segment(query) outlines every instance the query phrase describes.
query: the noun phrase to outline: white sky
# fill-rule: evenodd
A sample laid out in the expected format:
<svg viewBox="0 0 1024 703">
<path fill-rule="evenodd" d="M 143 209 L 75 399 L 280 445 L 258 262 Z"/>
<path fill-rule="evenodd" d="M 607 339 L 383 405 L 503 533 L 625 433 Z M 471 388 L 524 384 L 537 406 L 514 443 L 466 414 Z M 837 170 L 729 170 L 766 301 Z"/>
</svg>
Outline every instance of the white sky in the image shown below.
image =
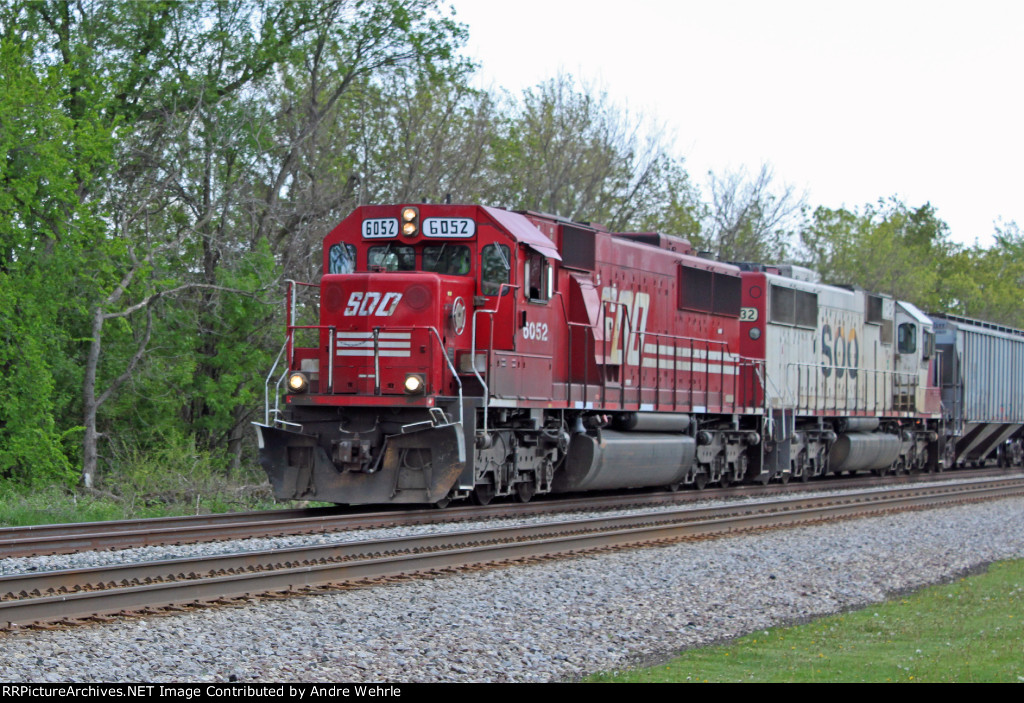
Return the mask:
<svg viewBox="0 0 1024 703">
<path fill-rule="evenodd" d="M 606 91 L 614 102 L 666 124 L 693 180 L 703 187 L 708 169 L 719 173 L 745 165 L 754 174 L 764 161 L 774 165 L 776 179 L 806 191 L 810 205 L 855 207 L 895 195 L 914 208 L 930 201 L 958 242 L 989 244 L 997 218 L 1024 224 L 1024 2 L 1017 0 L 908 1 L 748 0 L 450 0 L 458 20 L 470 26 L 467 53 L 482 64 L 479 84 L 518 92 L 565 71 Z"/>
</svg>

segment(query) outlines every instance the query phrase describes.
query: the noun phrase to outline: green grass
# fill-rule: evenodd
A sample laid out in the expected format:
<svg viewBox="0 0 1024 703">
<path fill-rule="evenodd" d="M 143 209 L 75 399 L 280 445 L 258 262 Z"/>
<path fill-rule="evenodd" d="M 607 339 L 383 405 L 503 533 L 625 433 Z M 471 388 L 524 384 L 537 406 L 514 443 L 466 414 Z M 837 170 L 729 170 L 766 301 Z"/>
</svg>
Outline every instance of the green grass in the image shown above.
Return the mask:
<svg viewBox="0 0 1024 703">
<path fill-rule="evenodd" d="M 97 476 L 95 489 L 58 485 L 26 485 L 0 480 L 0 526 L 14 526 L 231 512 L 283 507 L 274 503 L 264 472 L 251 460 L 233 468 L 230 458 L 223 453 L 205 451 L 198 448 L 194 438 L 171 432 L 152 437 L 145 442 L 112 441 L 108 448 L 108 454 Z"/>
<path fill-rule="evenodd" d="M 132 491 L 119 495 L 98 492 L 90 493 L 78 488 L 52 486 L 30 489 L 0 483 L 0 527 L 45 524 L 70 523 L 242 511 L 290 507 L 284 504 L 276 503 L 262 491 L 250 493 L 243 487 L 233 494 L 228 487 L 206 494 L 149 494 Z"/>
<path fill-rule="evenodd" d="M 94 498 L 87 495 L 78 495 L 74 492 L 59 486 L 36 488 L 30 491 L 23 488 L 7 485 L 0 485 L 0 526 L 17 526 L 41 524 L 100 521 L 105 520 L 120 519 L 124 517 L 122 506 L 111 500 Z"/>
<path fill-rule="evenodd" d="M 1024 682 L 1024 560 L 993 564 L 985 573 L 963 578 L 859 611 L 820 619 L 803 625 L 765 630 L 716 646 L 685 651 L 679 657 L 650 668 L 596 675 L 587 680 L 599 682 Z"/>
</svg>

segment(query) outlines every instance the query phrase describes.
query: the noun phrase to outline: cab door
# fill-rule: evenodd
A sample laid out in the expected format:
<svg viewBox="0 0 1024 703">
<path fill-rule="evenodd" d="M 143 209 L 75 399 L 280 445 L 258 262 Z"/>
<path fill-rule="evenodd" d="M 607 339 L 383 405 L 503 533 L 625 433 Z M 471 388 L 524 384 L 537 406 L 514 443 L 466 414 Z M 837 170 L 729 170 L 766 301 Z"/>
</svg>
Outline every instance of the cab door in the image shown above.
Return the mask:
<svg viewBox="0 0 1024 703">
<path fill-rule="evenodd" d="M 493 350 L 492 377 L 492 391 L 496 396 L 521 400 L 550 401 L 552 395 L 553 351 L 560 335 L 552 313 L 552 302 L 554 283 L 554 266 L 551 260 L 528 246 L 518 245 L 515 250 L 514 275 L 520 283 L 506 296 L 496 296 L 496 304 L 504 314 L 500 317 L 495 314 L 495 325 L 509 323 L 502 332 L 508 331 L 510 344 L 498 346 L 496 334 Z"/>
<path fill-rule="evenodd" d="M 896 309 L 896 356 L 894 386 L 894 409 L 901 412 L 919 412 L 925 410 L 929 363 L 934 353 L 934 333 L 932 327 L 921 316 L 913 315 L 898 303 Z"/>
<path fill-rule="evenodd" d="M 515 343 L 518 359 L 518 394 L 521 399 L 527 400 L 550 401 L 552 397 L 553 357 L 559 347 L 563 325 L 559 325 L 554 314 L 555 290 L 555 263 L 544 254 L 524 245 L 521 249 L 522 255 L 522 284 Z"/>
</svg>

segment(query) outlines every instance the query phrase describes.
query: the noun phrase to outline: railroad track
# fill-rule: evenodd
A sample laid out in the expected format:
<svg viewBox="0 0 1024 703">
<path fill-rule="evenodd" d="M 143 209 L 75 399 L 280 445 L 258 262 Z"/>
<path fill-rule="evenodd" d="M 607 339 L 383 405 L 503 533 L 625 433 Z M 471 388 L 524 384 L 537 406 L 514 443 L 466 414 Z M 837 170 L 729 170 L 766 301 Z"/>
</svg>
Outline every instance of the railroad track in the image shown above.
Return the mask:
<svg viewBox="0 0 1024 703">
<path fill-rule="evenodd" d="M 753 531 L 1024 494 L 1024 476 L 936 486 L 908 486 L 882 491 L 859 490 L 836 496 L 765 501 L 697 509 L 693 508 L 642 512 L 624 516 L 550 521 L 533 525 L 444 532 L 417 536 L 155 562 L 0 577 L 0 626 L 8 629 L 49 624 L 69 624 L 156 609 L 178 609 L 252 598 L 302 594 L 402 577 L 534 559 L 545 559 L 603 550 L 669 543 Z"/>
<path fill-rule="evenodd" d="M 962 480 L 968 477 L 961 474 L 924 474 L 876 479 L 836 479 L 789 485 L 772 484 L 768 486 L 742 485 L 729 488 L 672 493 L 652 492 L 539 501 L 527 504 L 510 503 L 485 506 L 459 506 L 440 510 L 432 508 L 414 510 L 396 509 L 368 512 L 361 508 L 338 508 L 289 509 L 208 515 L 0 528 L 0 558 L 74 553 L 91 550 L 109 550 L 173 544 L 189 544 L 223 540 L 321 533 L 363 529 L 457 521 L 521 517 L 548 513 L 627 508 L 671 504 L 685 504 L 704 500 L 744 496 L 772 495 L 923 482 Z M 993 469 L 970 472 L 969 478 L 1004 477 L 1007 471 Z"/>
</svg>

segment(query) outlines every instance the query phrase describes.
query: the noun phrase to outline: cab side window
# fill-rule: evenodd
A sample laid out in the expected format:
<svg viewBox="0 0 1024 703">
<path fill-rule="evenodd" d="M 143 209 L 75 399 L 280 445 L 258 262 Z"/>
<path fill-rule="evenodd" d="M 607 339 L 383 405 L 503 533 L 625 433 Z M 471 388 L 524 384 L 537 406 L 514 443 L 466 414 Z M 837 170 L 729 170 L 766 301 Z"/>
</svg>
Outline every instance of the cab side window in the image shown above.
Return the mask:
<svg viewBox="0 0 1024 703">
<path fill-rule="evenodd" d="M 898 330 L 898 352 L 901 354 L 910 354 L 917 352 L 917 344 L 916 325 L 912 323 L 904 323 L 899 325 Z"/>
<path fill-rule="evenodd" d="M 509 246 L 494 243 L 486 246 L 481 250 L 481 290 L 484 295 L 498 295 L 502 284 L 510 283 L 511 259 L 511 252 Z"/>
<path fill-rule="evenodd" d="M 526 262 L 524 276 L 527 288 L 527 298 L 532 301 L 541 302 L 549 300 L 551 296 L 551 269 L 546 259 L 541 253 L 531 252 Z"/>
</svg>

